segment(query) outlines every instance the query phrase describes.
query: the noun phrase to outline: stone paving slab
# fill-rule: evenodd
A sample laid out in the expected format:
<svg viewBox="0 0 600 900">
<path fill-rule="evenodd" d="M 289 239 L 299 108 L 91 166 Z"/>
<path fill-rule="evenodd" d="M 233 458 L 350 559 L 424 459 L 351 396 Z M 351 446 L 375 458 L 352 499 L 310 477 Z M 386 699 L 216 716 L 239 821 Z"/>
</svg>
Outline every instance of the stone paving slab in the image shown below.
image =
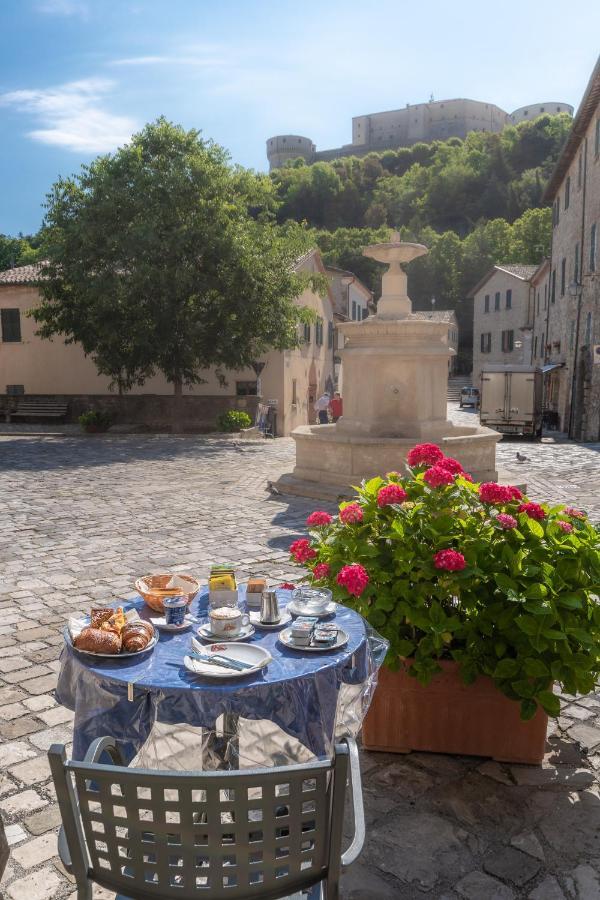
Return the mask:
<svg viewBox="0 0 600 900">
<path fill-rule="evenodd" d="M 285 439 L 240 447 L 222 437 L 114 435 L 88 437 L 15 435 L 0 437 L 0 729 L 0 805 L 13 855 L 0 889 L 5 900 L 74 900 L 74 887 L 56 857 L 57 808 L 45 753 L 52 740 L 70 740 L 71 716 L 52 699 L 65 618 L 98 602 L 131 595 L 134 577 L 159 568 L 194 571 L 205 577 L 211 563 L 226 559 L 235 563 L 242 577 L 252 572 L 267 574 L 273 584 L 299 578 L 300 572 L 289 564 L 287 547 L 300 534 L 314 501 L 271 496 L 264 486 L 293 466 L 293 441 Z M 413 753 L 407 756 L 361 753 L 368 834 L 365 852 L 344 878 L 342 896 L 351 900 L 414 900 L 423 896 L 440 900 L 592 900 L 600 897 L 600 695 L 584 698 L 565 698 L 559 723 L 553 723 L 544 767 L 505 766 L 488 760 Z M 575 445 L 557 437 L 536 443 L 504 439 L 498 446 L 498 465 L 524 475 L 532 498 L 570 502 L 600 521 L 600 445 Z M 471 413 L 452 408 L 455 419 L 469 422 Z M 528 457 L 527 463 L 517 464 L 516 450 Z M 110 900 L 106 891 L 94 895 Z"/>
</svg>

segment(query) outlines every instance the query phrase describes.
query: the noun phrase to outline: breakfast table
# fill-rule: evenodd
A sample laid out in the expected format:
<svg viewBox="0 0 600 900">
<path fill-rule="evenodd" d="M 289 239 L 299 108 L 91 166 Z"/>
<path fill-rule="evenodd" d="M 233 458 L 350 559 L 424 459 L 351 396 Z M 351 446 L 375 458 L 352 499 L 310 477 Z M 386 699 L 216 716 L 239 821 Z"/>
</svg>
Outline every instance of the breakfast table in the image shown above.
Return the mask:
<svg viewBox="0 0 600 900">
<path fill-rule="evenodd" d="M 346 646 L 317 653 L 288 648 L 278 640 L 279 631 L 257 629 L 246 643 L 258 643 L 270 653 L 273 660 L 258 672 L 226 680 L 195 675 L 184 668 L 183 659 L 189 653 L 197 625 L 178 633 L 160 632 L 157 644 L 148 652 L 125 658 L 100 658 L 80 653 L 65 639 L 56 695 L 59 702 L 74 712 L 73 759 L 83 759 L 92 740 L 108 734 L 116 739 L 127 765 L 139 754 L 149 737 L 155 722 L 173 726 L 185 724 L 215 733 L 217 721 L 223 715 L 229 730 L 236 730 L 239 719 L 269 720 L 317 756 L 330 754 L 336 735 L 359 732 L 388 644 L 373 632 L 357 612 L 338 604 L 334 622 L 348 634 Z M 208 589 L 203 589 L 192 602 L 189 613 L 200 620 L 207 617 Z M 121 605 L 135 608 L 143 620 L 156 616 L 139 597 Z M 291 590 L 277 589 L 278 599 L 282 611 L 291 600 Z M 240 607 L 245 608 L 245 588 L 239 587 Z M 352 702 L 339 700 L 350 685 Z M 232 765 L 223 755 L 221 766 Z"/>
</svg>

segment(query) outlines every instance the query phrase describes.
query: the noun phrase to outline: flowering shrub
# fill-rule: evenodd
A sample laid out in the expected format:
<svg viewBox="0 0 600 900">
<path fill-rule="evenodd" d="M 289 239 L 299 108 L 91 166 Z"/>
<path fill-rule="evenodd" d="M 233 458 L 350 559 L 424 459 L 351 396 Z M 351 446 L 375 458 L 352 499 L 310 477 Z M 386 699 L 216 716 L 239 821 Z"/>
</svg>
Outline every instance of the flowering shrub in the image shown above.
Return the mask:
<svg viewBox="0 0 600 900">
<path fill-rule="evenodd" d="M 308 566 L 310 578 L 331 589 L 335 599 L 357 610 L 391 642 L 386 664 L 395 669 L 411 658 L 409 672 L 425 684 L 440 670 L 439 659 L 455 659 L 467 684 L 481 674 L 490 676 L 503 693 L 520 703 L 522 718 L 531 718 L 540 704 L 550 715 L 559 715 L 559 700 L 552 690 L 553 681 L 569 694 L 591 692 L 600 673 L 600 535 L 580 509 L 532 502 L 515 487 L 473 483 L 433 445 L 427 444 L 412 449 L 407 476 L 392 472 L 362 484 L 353 503 L 341 505 L 339 515 L 330 522 L 310 529 L 310 541 L 295 541 L 291 549 L 295 561 Z"/>
<path fill-rule="evenodd" d="M 306 522 L 307 526 L 311 527 L 327 525 L 333 521 L 333 517 L 325 511 L 316 510 L 307 517 Z"/>
</svg>

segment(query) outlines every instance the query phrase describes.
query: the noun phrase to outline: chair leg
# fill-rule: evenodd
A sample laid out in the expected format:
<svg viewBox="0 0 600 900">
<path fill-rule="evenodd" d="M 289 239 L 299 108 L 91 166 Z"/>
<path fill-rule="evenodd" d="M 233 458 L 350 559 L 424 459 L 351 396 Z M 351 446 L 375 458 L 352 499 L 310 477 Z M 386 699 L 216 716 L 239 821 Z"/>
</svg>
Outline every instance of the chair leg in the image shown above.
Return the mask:
<svg viewBox="0 0 600 900">
<path fill-rule="evenodd" d="M 85 884 L 77 886 L 77 900 L 92 900 L 93 896 L 92 889 L 92 885 L 88 880 Z"/>
</svg>

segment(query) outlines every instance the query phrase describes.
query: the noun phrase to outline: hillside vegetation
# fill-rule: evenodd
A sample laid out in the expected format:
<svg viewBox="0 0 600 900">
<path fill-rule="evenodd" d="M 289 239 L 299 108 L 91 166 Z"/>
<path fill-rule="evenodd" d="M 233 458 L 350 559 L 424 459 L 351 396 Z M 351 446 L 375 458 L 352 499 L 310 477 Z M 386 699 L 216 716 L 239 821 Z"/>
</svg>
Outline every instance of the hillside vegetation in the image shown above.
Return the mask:
<svg viewBox="0 0 600 900">
<path fill-rule="evenodd" d="M 538 263 L 549 252 L 551 228 L 550 210 L 542 205 L 543 191 L 572 124 L 568 114 L 546 115 L 514 127 L 507 127 L 500 133 L 472 132 L 463 140 L 456 138 L 387 151 L 308 165 L 300 159 L 270 173 L 280 202 L 277 214 L 280 223 L 292 218 L 311 227 L 326 262 L 353 270 L 377 294 L 380 288 L 381 267 L 362 256 L 361 247 L 370 242 L 388 239 L 390 226 L 399 229 L 403 239 L 420 241 L 430 247 L 430 254 L 414 262 L 409 269 L 409 291 L 416 308 L 428 308 L 434 296 L 438 308 L 455 308 L 466 324 L 469 316 L 462 306 L 469 291 L 492 264 L 506 262 Z"/>
</svg>

